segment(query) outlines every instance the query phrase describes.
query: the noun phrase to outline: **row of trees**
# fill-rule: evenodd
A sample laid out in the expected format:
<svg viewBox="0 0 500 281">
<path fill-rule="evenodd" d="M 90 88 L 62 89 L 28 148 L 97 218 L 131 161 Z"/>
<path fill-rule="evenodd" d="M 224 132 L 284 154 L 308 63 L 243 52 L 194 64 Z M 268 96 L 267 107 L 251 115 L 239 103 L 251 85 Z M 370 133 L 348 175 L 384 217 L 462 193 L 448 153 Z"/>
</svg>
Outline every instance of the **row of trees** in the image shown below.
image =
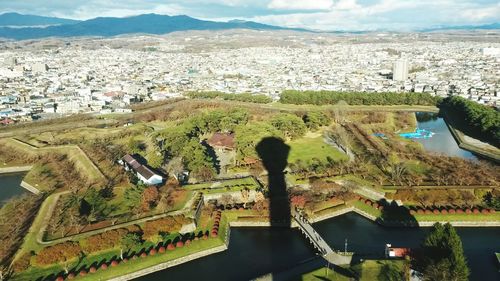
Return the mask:
<svg viewBox="0 0 500 281">
<path fill-rule="evenodd" d="M 470 101 L 458 96 L 445 98 L 440 104 L 440 108 L 446 113 L 457 119 L 457 123 L 463 121 L 467 124 L 463 124 L 470 128 L 465 132 L 472 132 L 473 134 L 481 139 L 489 141 L 496 146 L 500 146 L 500 112 L 493 108 L 482 105 L 472 101 Z"/>
<path fill-rule="evenodd" d="M 43 199 L 43 196 L 29 194 L 25 194 L 10 200 L 0 209 L 0 266 L 9 264 L 10 261 L 14 254 L 19 248 L 25 233 L 31 224 Z"/>
<path fill-rule="evenodd" d="M 246 93 L 234 94 L 219 92 L 191 92 L 186 95 L 192 98 L 196 98 L 213 99 L 217 98 L 227 100 L 247 102 L 255 103 L 259 103 L 263 104 L 272 102 L 271 98 L 265 95 L 261 94 L 256 94 Z"/>
<path fill-rule="evenodd" d="M 432 96 L 426 93 L 377 93 L 355 92 L 314 91 L 304 91 L 289 90 L 281 92 L 280 103 L 291 104 L 313 104 L 317 105 L 330 104 L 336 104 L 342 101 L 350 105 L 427 105 L 431 106 L 437 104 L 440 99 L 441 98 Z"/>
</svg>

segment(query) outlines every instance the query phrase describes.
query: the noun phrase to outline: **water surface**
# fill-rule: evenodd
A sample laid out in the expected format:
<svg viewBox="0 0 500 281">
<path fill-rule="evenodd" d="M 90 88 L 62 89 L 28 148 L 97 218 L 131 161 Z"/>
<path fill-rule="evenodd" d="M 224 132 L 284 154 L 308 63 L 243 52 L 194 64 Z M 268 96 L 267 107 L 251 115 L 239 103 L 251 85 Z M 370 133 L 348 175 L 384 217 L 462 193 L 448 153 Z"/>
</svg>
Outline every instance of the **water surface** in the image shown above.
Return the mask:
<svg viewBox="0 0 500 281">
<path fill-rule="evenodd" d="M 444 154 L 448 156 L 459 157 L 474 160 L 479 159 L 474 154 L 466 150 L 460 148 L 450 132 L 448 127 L 443 118 L 434 113 L 417 112 L 416 115 L 418 128 L 428 130 L 435 133 L 431 138 L 425 139 L 415 139 L 413 140 L 423 144 L 424 148 L 428 151 Z"/>
<path fill-rule="evenodd" d="M 315 253 L 297 229 L 287 230 L 272 230 L 268 228 L 232 228 L 231 233 L 230 245 L 227 251 L 203 258 L 139 278 L 139 280 L 180 280 L 248 280 L 270 272 L 278 272 L 292 267 L 302 261 L 315 257 Z M 417 247 L 428 232 L 428 228 L 386 228 L 352 213 L 315 224 L 317 230 L 331 246 L 337 249 L 344 249 L 345 239 L 348 239 L 348 251 L 355 251 L 358 258 L 376 258 L 383 257 L 385 243 L 391 243 L 395 246 L 406 247 Z M 500 280 L 494 252 L 500 250 L 500 228 L 456 228 L 462 239 L 465 253 L 471 269 L 471 280 Z"/>
<path fill-rule="evenodd" d="M 13 197 L 24 193 L 28 191 L 21 187 L 20 184 L 25 175 L 24 173 L 14 173 L 12 174 L 0 174 L 0 207 L 9 199 Z"/>
</svg>

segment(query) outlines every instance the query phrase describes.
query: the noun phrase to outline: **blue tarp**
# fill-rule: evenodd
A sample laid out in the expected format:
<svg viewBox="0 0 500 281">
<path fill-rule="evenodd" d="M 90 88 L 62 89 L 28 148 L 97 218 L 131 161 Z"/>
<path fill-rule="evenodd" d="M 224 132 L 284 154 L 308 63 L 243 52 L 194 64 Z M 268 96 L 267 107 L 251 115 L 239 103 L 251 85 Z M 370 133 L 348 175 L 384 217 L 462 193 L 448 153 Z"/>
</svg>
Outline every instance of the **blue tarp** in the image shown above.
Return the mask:
<svg viewBox="0 0 500 281">
<path fill-rule="evenodd" d="M 433 132 L 423 129 L 419 129 L 417 128 L 415 132 L 404 133 L 398 134 L 402 137 L 409 139 L 426 139 L 431 138 L 434 134 Z"/>
</svg>

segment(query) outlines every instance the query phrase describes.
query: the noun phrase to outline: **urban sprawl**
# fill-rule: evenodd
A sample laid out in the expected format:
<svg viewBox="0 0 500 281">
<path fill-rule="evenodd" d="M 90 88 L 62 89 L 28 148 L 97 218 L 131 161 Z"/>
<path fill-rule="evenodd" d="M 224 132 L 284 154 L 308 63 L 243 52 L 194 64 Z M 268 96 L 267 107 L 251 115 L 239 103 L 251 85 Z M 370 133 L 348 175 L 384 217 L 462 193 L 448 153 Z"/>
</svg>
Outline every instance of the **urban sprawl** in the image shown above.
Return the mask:
<svg viewBox="0 0 500 281">
<path fill-rule="evenodd" d="M 194 33 L 181 36 L 140 36 L 106 39 L 71 40 L 53 39 L 56 43 L 38 41 L 36 47 L 31 46 L 32 42 L 21 43 L 4 42 L 0 52 L 0 122 L 5 125 L 17 122 L 50 118 L 79 113 L 90 113 L 101 114 L 131 112 L 130 105 L 137 102 L 155 101 L 178 97 L 189 91 L 217 91 L 229 93 L 246 93 L 265 94 L 277 100 L 284 89 L 298 90 L 364 92 L 424 92 L 441 96 L 458 95 L 479 103 L 500 107 L 499 85 L 500 81 L 500 42 L 453 41 L 443 42 L 428 40 L 419 40 L 418 35 L 408 35 L 402 43 L 387 34 L 372 35 L 370 40 L 360 41 L 346 37 L 338 38 L 334 36 L 290 34 L 277 34 L 281 39 L 281 44 L 267 44 L 267 39 L 274 35 L 268 31 L 262 38 L 256 33 L 242 42 L 255 40 L 261 43 L 234 45 L 223 43 L 239 40 L 242 35 L 237 33 L 221 34 Z M 13 44 L 23 47 L 13 49 Z M 215 44 L 219 47 L 210 48 Z"/>
</svg>

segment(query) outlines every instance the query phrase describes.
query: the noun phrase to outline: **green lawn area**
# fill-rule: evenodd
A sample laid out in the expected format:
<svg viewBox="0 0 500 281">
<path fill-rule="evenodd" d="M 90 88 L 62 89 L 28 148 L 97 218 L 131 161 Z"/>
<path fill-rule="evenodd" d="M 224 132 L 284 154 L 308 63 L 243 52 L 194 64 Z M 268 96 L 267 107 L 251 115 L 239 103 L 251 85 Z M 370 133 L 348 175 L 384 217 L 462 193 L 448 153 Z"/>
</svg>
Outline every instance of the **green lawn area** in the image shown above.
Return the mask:
<svg viewBox="0 0 500 281">
<path fill-rule="evenodd" d="M 288 281 L 324 281 L 328 280 L 335 281 L 348 281 L 352 280 L 350 278 L 335 271 L 331 269 L 326 269 L 326 267 L 324 268 L 320 268 L 313 271 L 289 279 Z"/>
<path fill-rule="evenodd" d="M 380 217 L 382 213 L 381 211 L 377 209 L 367 205 L 364 203 L 356 200 L 348 203 L 349 204 L 367 213 L 376 217 Z"/>
<path fill-rule="evenodd" d="M 205 183 L 184 185 L 182 188 L 193 191 L 200 191 L 204 193 L 219 193 L 233 191 L 239 191 L 245 188 L 252 190 L 259 188 L 260 186 L 253 177 L 244 177 L 246 178 L 223 180 Z"/>
<path fill-rule="evenodd" d="M 436 214 L 431 214 L 417 215 L 413 216 L 419 221 L 450 221 L 448 222 L 457 221 L 500 221 L 500 213 L 496 213 L 492 214 Z"/>
<path fill-rule="evenodd" d="M 288 159 L 288 163 L 294 163 L 300 160 L 305 163 L 310 163 L 312 159 L 316 158 L 320 160 L 321 162 L 326 163 L 328 157 L 332 158 L 335 162 L 346 160 L 349 158 L 344 154 L 335 148 L 331 146 L 324 142 L 322 135 L 315 137 L 306 137 L 291 141 L 287 143 L 291 148 Z"/>
<path fill-rule="evenodd" d="M 47 214 L 51 205 L 55 202 L 58 195 L 56 194 L 52 194 L 45 199 L 40 208 L 36 217 L 27 234 L 24 239 L 22 246 L 16 254 L 16 258 L 27 252 L 32 251 L 36 251 L 42 248 L 37 242 L 37 236 L 42 226 L 48 222 L 50 218 Z"/>
<path fill-rule="evenodd" d="M 358 274 L 360 277 L 359 281 L 386 281 L 387 279 L 385 278 L 383 273 L 381 274 L 385 267 L 391 267 L 402 273 L 404 265 L 407 262 L 404 260 L 366 260 L 359 264 L 352 267 Z"/>
</svg>

